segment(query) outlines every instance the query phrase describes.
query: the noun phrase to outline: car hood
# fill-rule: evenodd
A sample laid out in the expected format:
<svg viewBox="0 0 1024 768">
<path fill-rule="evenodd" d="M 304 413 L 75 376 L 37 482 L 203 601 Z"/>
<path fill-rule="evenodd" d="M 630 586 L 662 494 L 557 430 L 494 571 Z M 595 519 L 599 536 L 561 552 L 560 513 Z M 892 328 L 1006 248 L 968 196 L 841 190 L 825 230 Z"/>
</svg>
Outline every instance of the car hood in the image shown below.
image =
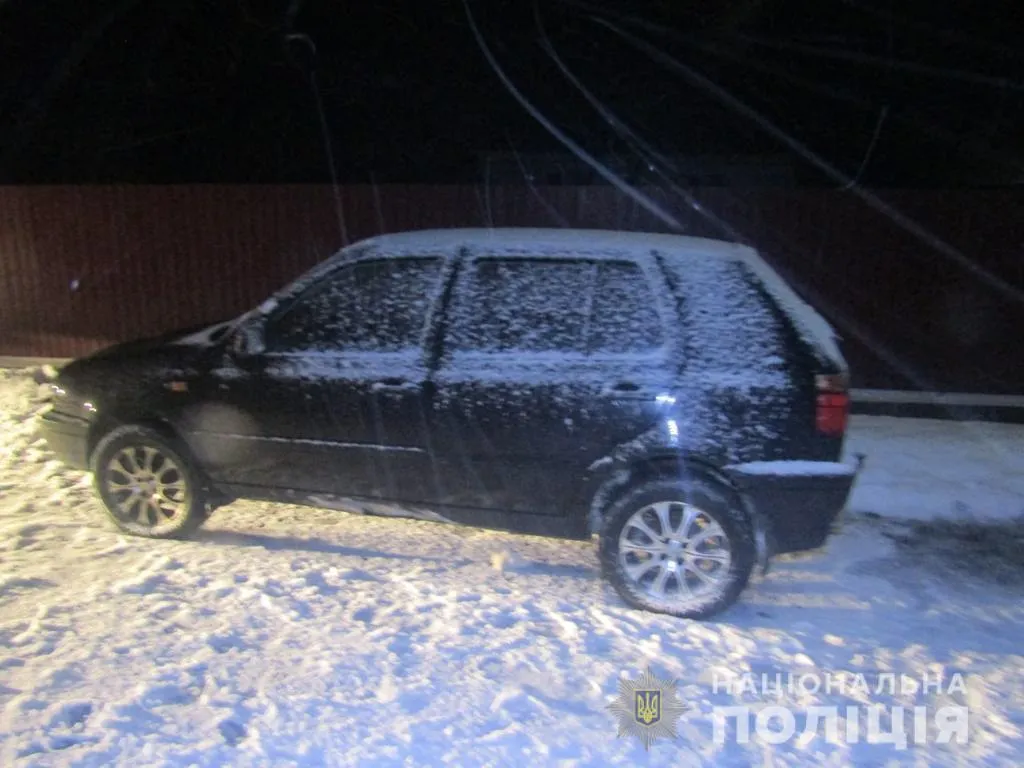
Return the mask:
<svg viewBox="0 0 1024 768">
<path fill-rule="evenodd" d="M 227 321 L 181 329 L 156 336 L 117 344 L 71 362 L 61 369 L 58 379 L 59 384 L 70 391 L 101 400 L 103 393 L 124 392 L 125 388 L 138 392 L 149 388 L 151 384 L 173 377 L 186 377 L 195 375 L 209 367 L 209 363 L 222 349 L 234 321 Z"/>
<path fill-rule="evenodd" d="M 81 362 L 104 360 L 123 360 L 148 356 L 156 351 L 170 357 L 179 357 L 186 358 L 219 345 L 225 334 L 231 327 L 233 320 L 211 323 L 180 329 L 155 336 L 121 343 L 105 348 L 82 359 Z"/>
</svg>

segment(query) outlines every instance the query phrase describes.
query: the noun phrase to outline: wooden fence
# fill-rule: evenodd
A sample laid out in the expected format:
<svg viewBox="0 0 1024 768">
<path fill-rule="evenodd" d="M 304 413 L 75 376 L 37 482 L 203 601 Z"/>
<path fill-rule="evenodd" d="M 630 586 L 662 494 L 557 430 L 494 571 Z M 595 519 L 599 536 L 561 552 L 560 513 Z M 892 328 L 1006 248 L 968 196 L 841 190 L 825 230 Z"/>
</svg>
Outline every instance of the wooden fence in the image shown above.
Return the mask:
<svg viewBox="0 0 1024 768">
<path fill-rule="evenodd" d="M 381 232 L 456 226 L 566 226 L 658 231 L 671 230 L 620 191 L 604 187 L 349 186 L 336 191 L 321 185 L 0 186 L 0 355 L 64 357 L 86 353 L 109 343 L 236 315 L 346 242 Z M 835 190 L 703 190 L 695 193 L 701 210 L 668 190 L 644 190 L 690 234 L 744 239 L 754 245 L 826 314 L 843 335 L 858 386 L 951 390 L 1018 394 L 1024 392 L 1024 357 L 1019 353 L 1024 326 L 1024 304 L 994 289 L 927 239 L 916 237 L 846 192 Z M 1021 290 L 1024 286 L 1024 189 L 939 191 L 885 191 L 880 196 L 974 265 Z"/>
</svg>

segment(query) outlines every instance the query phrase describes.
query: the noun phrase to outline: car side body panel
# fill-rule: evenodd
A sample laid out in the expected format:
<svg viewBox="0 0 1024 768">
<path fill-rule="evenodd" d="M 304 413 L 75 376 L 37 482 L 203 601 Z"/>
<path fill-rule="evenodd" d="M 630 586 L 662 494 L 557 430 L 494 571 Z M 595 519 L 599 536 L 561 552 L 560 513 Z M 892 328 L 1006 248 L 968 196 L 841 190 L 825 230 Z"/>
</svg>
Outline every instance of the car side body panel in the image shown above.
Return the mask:
<svg viewBox="0 0 1024 768">
<path fill-rule="evenodd" d="M 68 393 L 44 421 L 44 431 L 68 462 L 81 465 L 95 433 L 118 423 L 156 420 L 186 443 L 211 486 L 225 497 L 254 497 L 385 514 L 401 514 L 546 535 L 584 537 L 596 530 L 595 502 L 650 464 L 682 476 L 701 466 L 732 486 L 771 535 L 774 552 L 819 546 L 850 490 L 851 473 L 736 470 L 760 462 L 835 463 L 841 455 L 842 439 L 815 431 L 815 375 L 846 371 L 826 323 L 792 294 L 748 248 L 692 238 L 616 233 L 496 230 L 456 230 L 375 238 L 354 246 L 318 267 L 238 321 L 118 346 L 65 367 L 59 381 Z M 280 331 L 323 285 L 340 280 L 329 310 L 361 295 L 341 278 L 405 259 L 438 262 L 438 279 L 428 290 L 402 288 L 340 316 L 313 314 L 298 336 Z M 230 345 L 250 333 L 290 339 L 245 355 Z M 383 339 L 381 350 L 362 345 L 335 352 L 330 334 L 345 326 L 348 339 Z M 383 329 L 401 311 L 414 311 L 423 329 Z M 405 344 L 390 349 L 385 342 L 401 330 Z M 377 312 L 392 299 L 407 309 Z M 537 299 L 552 285 L 557 299 Z"/>
</svg>

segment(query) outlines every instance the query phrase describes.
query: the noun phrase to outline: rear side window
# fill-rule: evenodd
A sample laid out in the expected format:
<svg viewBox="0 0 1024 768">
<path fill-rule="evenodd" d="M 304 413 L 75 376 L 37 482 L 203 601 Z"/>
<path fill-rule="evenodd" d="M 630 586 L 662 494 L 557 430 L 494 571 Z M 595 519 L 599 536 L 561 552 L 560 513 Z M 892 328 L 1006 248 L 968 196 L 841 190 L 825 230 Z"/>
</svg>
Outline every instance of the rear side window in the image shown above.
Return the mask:
<svg viewBox="0 0 1024 768">
<path fill-rule="evenodd" d="M 484 259 L 475 263 L 467 286 L 456 296 L 450 342 L 455 350 L 496 352 L 517 351 L 540 352 L 563 351 L 582 352 L 584 343 L 584 312 L 579 299 L 591 280 L 592 266 L 586 262 L 570 260 Z"/>
<path fill-rule="evenodd" d="M 364 262 L 345 266 L 326 276 L 309 288 L 283 313 L 269 324 L 266 337 L 267 352 L 289 353 L 346 351 L 395 352 L 419 347 L 428 314 L 440 280 L 442 259 L 433 257 L 392 259 Z"/>
<path fill-rule="evenodd" d="M 663 344 L 663 331 L 656 307 L 656 299 L 641 268 L 636 263 L 622 262 L 602 262 L 597 265 L 597 272 L 588 324 L 587 347 L 589 352 L 620 354 L 652 351 Z"/>
<path fill-rule="evenodd" d="M 647 351 L 662 344 L 662 331 L 652 292 L 639 266 L 629 262 L 512 258 L 478 260 L 456 293 L 452 311 L 453 321 L 449 335 L 449 345 L 456 351 L 506 352 L 623 353 Z"/>
</svg>

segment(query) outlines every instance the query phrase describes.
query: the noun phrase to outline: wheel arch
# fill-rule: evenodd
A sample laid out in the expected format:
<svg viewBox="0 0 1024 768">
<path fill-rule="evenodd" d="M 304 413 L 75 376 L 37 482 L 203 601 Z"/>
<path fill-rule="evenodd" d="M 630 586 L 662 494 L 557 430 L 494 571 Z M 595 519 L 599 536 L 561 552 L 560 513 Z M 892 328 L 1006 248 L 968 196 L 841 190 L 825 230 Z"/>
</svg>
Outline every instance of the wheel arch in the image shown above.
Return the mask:
<svg viewBox="0 0 1024 768">
<path fill-rule="evenodd" d="M 614 503 L 633 488 L 647 481 L 658 478 L 681 479 L 697 477 L 713 482 L 731 494 L 735 503 L 745 514 L 754 532 L 759 564 L 762 570 L 766 572 L 770 553 L 770 532 L 768 522 L 753 506 L 728 475 L 705 457 L 685 452 L 661 452 L 637 457 L 630 461 L 614 463 L 604 468 L 603 472 L 591 476 L 585 484 L 584 495 L 586 514 L 585 528 L 591 536 L 599 532 L 604 514 Z"/>
<path fill-rule="evenodd" d="M 188 461 L 199 478 L 211 510 L 228 503 L 234 498 L 212 481 L 186 439 L 168 420 L 152 413 L 115 412 L 95 420 L 87 434 L 87 462 L 90 470 L 94 471 L 93 461 L 96 450 L 105 437 L 116 429 L 126 426 L 136 426 L 151 429 L 166 439 Z"/>
<path fill-rule="evenodd" d="M 91 469 L 96 449 L 104 438 L 116 429 L 126 426 L 137 426 L 152 429 L 170 441 L 176 450 L 183 451 L 189 459 L 194 461 L 194 457 L 187 444 L 167 420 L 154 415 L 143 415 L 119 414 L 115 413 L 109 415 L 105 415 L 98 419 L 90 426 L 87 436 L 87 459 Z"/>
</svg>

